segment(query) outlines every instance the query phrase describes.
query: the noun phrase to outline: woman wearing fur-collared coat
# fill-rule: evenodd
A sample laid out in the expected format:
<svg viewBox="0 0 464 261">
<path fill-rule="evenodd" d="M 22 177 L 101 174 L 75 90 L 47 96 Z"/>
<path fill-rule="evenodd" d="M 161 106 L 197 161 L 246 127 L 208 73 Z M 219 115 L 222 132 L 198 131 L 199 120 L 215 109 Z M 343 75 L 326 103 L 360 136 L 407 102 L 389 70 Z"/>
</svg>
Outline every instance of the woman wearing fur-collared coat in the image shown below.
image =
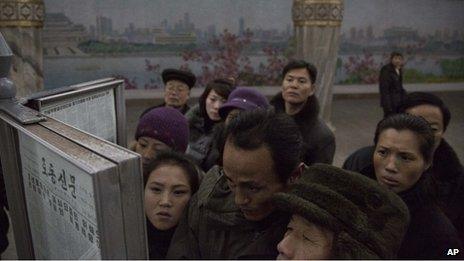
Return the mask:
<svg viewBox="0 0 464 261">
<path fill-rule="evenodd" d="M 207 167 L 211 157 L 213 142 L 214 128 L 221 120 L 219 113 L 219 108 L 227 99 L 229 95 L 235 87 L 230 81 L 223 79 L 216 79 L 207 85 L 203 93 L 199 99 L 199 104 L 192 107 L 185 116 L 188 119 L 190 135 L 186 154 L 190 155 L 199 166 L 206 172 L 208 171 Z"/>
</svg>

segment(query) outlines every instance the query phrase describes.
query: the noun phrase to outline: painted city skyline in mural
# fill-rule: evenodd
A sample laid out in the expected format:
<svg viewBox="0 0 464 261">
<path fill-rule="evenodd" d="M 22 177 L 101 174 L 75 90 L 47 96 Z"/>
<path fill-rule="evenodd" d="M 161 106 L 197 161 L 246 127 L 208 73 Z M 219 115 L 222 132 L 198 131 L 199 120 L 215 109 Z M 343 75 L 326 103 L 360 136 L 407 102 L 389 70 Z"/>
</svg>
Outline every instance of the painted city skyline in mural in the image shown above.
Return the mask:
<svg viewBox="0 0 464 261">
<path fill-rule="evenodd" d="M 117 76 L 126 79 L 130 88 L 157 88 L 161 86 L 159 74 L 163 68 L 172 67 L 189 69 L 198 75 L 202 86 L 213 77 L 234 76 L 244 85 L 273 85 L 278 83 L 281 66 L 294 56 L 294 48 L 291 9 L 292 1 L 284 0 L 251 1 L 237 0 L 198 0 L 194 1 L 178 0 L 173 1 L 119 0 L 106 1 L 98 0 L 86 0 L 84 5 L 68 0 L 45 0 L 46 12 L 43 38 L 45 61 L 45 84 L 47 89 L 104 76 Z M 376 83 L 378 70 L 392 49 L 406 53 L 411 81 L 454 81 L 461 77 L 456 71 L 463 66 L 464 46 L 464 18 L 461 14 L 464 10 L 464 1 L 413 0 L 399 1 L 387 1 L 351 0 L 345 2 L 345 9 L 336 79 L 337 83 Z M 64 66 L 70 70 L 66 73 L 59 72 Z"/>
</svg>

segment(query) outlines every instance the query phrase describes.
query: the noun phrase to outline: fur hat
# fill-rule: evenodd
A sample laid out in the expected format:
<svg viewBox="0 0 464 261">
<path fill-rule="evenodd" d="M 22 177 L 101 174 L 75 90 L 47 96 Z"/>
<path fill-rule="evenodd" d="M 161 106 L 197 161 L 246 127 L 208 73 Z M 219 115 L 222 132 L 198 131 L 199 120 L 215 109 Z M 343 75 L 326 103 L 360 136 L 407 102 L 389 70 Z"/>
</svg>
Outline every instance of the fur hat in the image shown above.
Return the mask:
<svg viewBox="0 0 464 261">
<path fill-rule="evenodd" d="M 187 71 L 180 70 L 176 69 L 167 69 L 163 70 L 162 75 L 163 82 L 165 85 L 168 81 L 173 80 L 178 80 L 183 82 L 188 85 L 189 89 L 190 89 L 195 85 L 196 79 L 195 75 Z"/>
<path fill-rule="evenodd" d="M 140 137 L 144 136 L 156 139 L 164 143 L 176 151 L 184 153 L 187 147 L 189 138 L 189 129 L 187 119 L 176 109 L 169 107 L 159 107 L 153 109 L 146 113 L 140 118 L 135 135 L 136 141 Z"/>
<path fill-rule="evenodd" d="M 291 186 L 290 191 L 285 193 L 277 193 L 275 197 L 277 208 L 291 213 L 300 215 L 309 221 L 322 226 L 334 232 L 334 241 L 332 251 L 332 257 L 336 259 L 370 259 L 375 258 L 390 259 L 395 258 L 400 246 L 409 222 L 409 215 L 408 208 L 398 195 L 379 186 L 375 181 L 356 173 L 345 170 L 325 164 L 316 164 L 307 168 L 299 180 Z"/>
</svg>

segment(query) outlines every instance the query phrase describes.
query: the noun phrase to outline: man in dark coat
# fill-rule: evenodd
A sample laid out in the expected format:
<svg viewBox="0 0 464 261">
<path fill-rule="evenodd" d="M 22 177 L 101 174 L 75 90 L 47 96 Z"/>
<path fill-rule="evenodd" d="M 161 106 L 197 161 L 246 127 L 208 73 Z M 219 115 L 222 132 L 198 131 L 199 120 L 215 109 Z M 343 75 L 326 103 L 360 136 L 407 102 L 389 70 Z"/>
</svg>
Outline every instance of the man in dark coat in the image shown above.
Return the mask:
<svg viewBox="0 0 464 261">
<path fill-rule="evenodd" d="M 296 125 L 292 119 L 284 114 L 277 114 L 271 110 L 251 110 L 242 112 L 227 125 L 225 132 L 226 141 L 224 147 L 219 148 L 223 161 L 223 167 L 215 166 L 205 175 L 197 193 L 192 197 L 189 208 L 180 222 L 172 239 L 167 258 L 172 259 L 275 259 L 278 253 L 276 248 L 279 241 L 284 235 L 289 219 L 289 214 L 275 210 L 271 199 L 274 194 L 284 191 L 303 172 L 304 166 L 300 161 L 301 136 Z"/>
<path fill-rule="evenodd" d="M 315 83 L 317 75 L 317 70 L 313 65 L 302 60 L 289 62 L 284 68 L 282 74 L 282 91 L 272 98 L 271 103 L 279 113 L 285 113 L 293 117 L 298 126 L 303 138 L 303 148 L 302 155 L 304 163 L 308 165 L 315 163 L 324 163 L 331 164 L 335 153 L 335 138 L 333 133 L 324 122 L 318 117 L 319 111 L 319 106 L 317 98 L 314 94 L 316 88 Z"/>
<path fill-rule="evenodd" d="M 435 195 L 437 197 L 438 205 L 455 227 L 462 242 L 464 242 L 464 169 L 456 153 L 443 137 L 451 118 L 450 111 L 440 98 L 430 93 L 414 92 L 407 95 L 405 100 L 399 109 L 399 111 L 423 117 L 431 126 L 434 132 L 435 138 L 435 150 L 432 165 L 424 175 L 431 177 Z M 370 146 L 359 149 L 349 156 L 343 165 L 343 168 L 363 173 L 369 172 L 368 169 L 372 163 L 372 156 L 374 152 L 374 147 Z"/>
<path fill-rule="evenodd" d="M 382 67 L 380 72 L 379 83 L 379 90 L 381 102 L 381 106 L 384 112 L 384 117 L 397 112 L 399 106 L 405 98 L 406 92 L 403 87 L 402 80 L 403 82 L 403 74 L 402 70 L 403 64 L 403 55 L 397 52 L 392 52 L 390 58 L 390 63 Z"/>
<path fill-rule="evenodd" d="M 165 85 L 164 103 L 156 106 L 153 106 L 145 110 L 141 115 L 142 116 L 147 112 L 154 108 L 167 106 L 172 107 L 179 110 L 184 115 L 190 108 L 187 103 L 190 96 L 190 92 L 191 88 L 195 85 L 196 79 L 195 75 L 187 71 L 180 70 L 174 69 L 165 69 L 162 73 L 162 78 Z"/>
</svg>

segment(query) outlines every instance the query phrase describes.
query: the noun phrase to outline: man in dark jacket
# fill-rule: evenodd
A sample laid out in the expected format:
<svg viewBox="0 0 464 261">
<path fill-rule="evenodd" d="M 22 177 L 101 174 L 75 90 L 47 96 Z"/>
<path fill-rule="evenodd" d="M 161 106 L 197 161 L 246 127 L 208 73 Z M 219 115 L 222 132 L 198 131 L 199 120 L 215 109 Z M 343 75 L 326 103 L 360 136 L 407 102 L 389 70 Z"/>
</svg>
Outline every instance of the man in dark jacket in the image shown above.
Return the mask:
<svg viewBox="0 0 464 261">
<path fill-rule="evenodd" d="M 184 115 L 190 108 L 187 103 L 190 96 L 190 92 L 191 88 L 195 85 L 196 79 L 195 75 L 187 71 L 180 70 L 174 69 L 165 69 L 162 73 L 162 78 L 165 85 L 164 103 L 156 106 L 153 106 L 145 110 L 141 115 L 142 116 L 147 112 L 154 108 L 167 106 L 172 107 L 179 110 Z"/>
<path fill-rule="evenodd" d="M 392 52 L 390 58 L 390 63 L 382 67 L 380 72 L 379 83 L 379 89 L 381 102 L 381 106 L 384 112 L 384 117 L 397 112 L 399 106 L 405 98 L 406 92 L 403 87 L 402 81 L 403 75 L 402 69 L 403 65 L 403 55 L 397 52 Z"/>
<path fill-rule="evenodd" d="M 277 112 L 285 113 L 293 117 L 298 126 L 303 138 L 303 150 L 302 155 L 304 163 L 308 165 L 315 163 L 324 163 L 331 164 L 335 153 L 335 138 L 333 133 L 324 122 L 318 117 L 319 111 L 319 106 L 317 98 L 314 94 L 316 88 L 315 83 L 317 75 L 317 70 L 313 65 L 302 60 L 289 62 L 284 68 L 282 74 L 282 92 L 279 92 L 271 101 Z"/>
<path fill-rule="evenodd" d="M 425 175 L 430 176 L 433 184 L 439 206 L 455 227 L 462 242 L 464 242 L 464 203 L 464 169 L 456 153 L 443 137 L 451 118 L 450 111 L 440 98 L 430 93 L 414 92 L 407 95 L 405 100 L 399 109 L 399 111 L 423 117 L 431 126 L 434 132 L 435 138 L 435 150 L 432 165 Z M 368 169 L 372 163 L 372 156 L 374 152 L 374 146 L 369 146 L 358 150 L 348 157 L 342 168 L 363 173 L 369 172 Z"/>
<path fill-rule="evenodd" d="M 223 159 L 223 168 L 216 166 L 211 169 L 205 176 L 197 194 L 192 197 L 188 211 L 180 222 L 172 239 L 167 258 L 176 259 L 275 259 L 278 253 L 276 248 L 278 241 L 283 237 L 290 216 L 274 209 L 271 199 L 274 194 L 286 190 L 288 185 L 294 181 L 302 172 L 305 166 L 300 161 L 301 136 L 296 125 L 291 118 L 284 114 L 277 114 L 272 111 L 259 110 L 243 111 L 227 125 L 225 132 L 226 141 L 224 147 L 219 148 Z"/>
</svg>

